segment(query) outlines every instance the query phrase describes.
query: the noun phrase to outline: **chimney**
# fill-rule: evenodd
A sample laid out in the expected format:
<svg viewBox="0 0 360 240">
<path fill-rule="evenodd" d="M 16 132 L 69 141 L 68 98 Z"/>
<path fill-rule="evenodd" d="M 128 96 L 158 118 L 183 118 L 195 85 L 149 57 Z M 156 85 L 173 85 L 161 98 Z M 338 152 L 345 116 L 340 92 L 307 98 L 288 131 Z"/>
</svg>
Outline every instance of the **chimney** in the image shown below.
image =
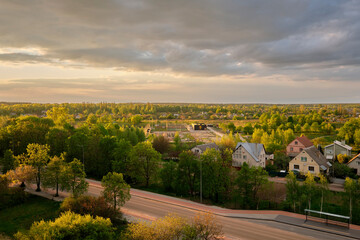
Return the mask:
<svg viewBox="0 0 360 240">
<path fill-rule="evenodd" d="M 324 154 L 322 148 L 320 144 L 319 145 L 318 143 L 317 148 L 322 154 Z"/>
</svg>

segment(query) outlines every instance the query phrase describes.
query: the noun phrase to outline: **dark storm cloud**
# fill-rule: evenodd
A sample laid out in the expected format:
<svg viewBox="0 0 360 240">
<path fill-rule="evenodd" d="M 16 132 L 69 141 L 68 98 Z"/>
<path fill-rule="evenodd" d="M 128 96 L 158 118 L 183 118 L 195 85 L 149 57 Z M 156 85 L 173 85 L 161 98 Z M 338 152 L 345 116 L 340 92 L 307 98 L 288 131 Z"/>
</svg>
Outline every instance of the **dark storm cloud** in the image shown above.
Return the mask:
<svg viewBox="0 0 360 240">
<path fill-rule="evenodd" d="M 180 1 L 154 0 L 74 0 L 55 1 L 35 0 L 31 1 L 9 0 L 0 0 L 0 48 L 17 48 L 36 47 L 44 50 L 43 56 L 32 56 L 24 54 L 0 54 L 0 61 L 47 62 L 57 64 L 63 62 L 99 67 L 107 67 L 132 71 L 160 71 L 164 70 L 187 75 L 207 76 L 252 74 L 269 75 L 274 71 L 281 72 L 290 69 L 310 69 L 315 73 L 320 69 L 347 66 L 358 68 L 360 63 L 360 0 L 248 0 L 244 1 L 232 0 L 184 0 Z"/>
</svg>

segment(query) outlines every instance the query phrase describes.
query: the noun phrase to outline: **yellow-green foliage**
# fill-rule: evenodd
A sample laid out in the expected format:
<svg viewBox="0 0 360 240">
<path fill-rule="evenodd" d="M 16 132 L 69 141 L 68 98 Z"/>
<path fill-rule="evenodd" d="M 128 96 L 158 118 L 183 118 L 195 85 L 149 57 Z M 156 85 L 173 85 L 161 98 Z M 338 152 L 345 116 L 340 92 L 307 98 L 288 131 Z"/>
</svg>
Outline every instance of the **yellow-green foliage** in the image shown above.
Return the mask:
<svg viewBox="0 0 360 240">
<path fill-rule="evenodd" d="M 218 239 L 222 238 L 222 227 L 218 224 L 214 215 L 210 213 L 199 213 L 189 222 L 185 219 L 175 215 L 169 215 L 163 218 L 160 218 L 150 223 L 145 222 L 133 223 L 129 225 L 125 237 L 126 239 L 137 240 L 164 240 L 187 239 Z"/>
<path fill-rule="evenodd" d="M 96 217 L 94 218 L 89 215 L 84 216 L 70 212 L 65 212 L 58 218 L 53 221 L 42 221 L 33 223 L 30 229 L 27 233 L 19 233 L 15 234 L 15 238 L 21 240 L 29 240 L 62 239 L 71 239 L 75 240 L 90 239 L 100 239 L 105 240 L 110 239 L 114 239 L 114 229 L 110 220 L 111 219 L 105 219 L 101 217 Z"/>
</svg>

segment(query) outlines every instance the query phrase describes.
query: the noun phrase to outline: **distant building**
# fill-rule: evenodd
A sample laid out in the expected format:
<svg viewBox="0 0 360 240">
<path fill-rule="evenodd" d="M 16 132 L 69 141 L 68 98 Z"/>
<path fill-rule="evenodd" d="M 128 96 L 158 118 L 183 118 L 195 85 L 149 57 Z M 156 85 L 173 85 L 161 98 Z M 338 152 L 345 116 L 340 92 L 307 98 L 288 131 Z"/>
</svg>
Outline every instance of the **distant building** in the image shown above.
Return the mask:
<svg viewBox="0 0 360 240">
<path fill-rule="evenodd" d="M 349 161 L 347 164 L 350 168 L 354 169 L 354 170 L 357 175 L 360 175 L 360 154 L 357 155 L 353 158 L 350 160 Z"/>
<path fill-rule="evenodd" d="M 207 128 L 206 124 L 202 123 L 198 123 L 200 124 L 192 124 L 193 131 L 194 130 L 205 130 Z"/>
<path fill-rule="evenodd" d="M 336 157 L 336 156 L 340 154 L 345 155 L 351 156 L 351 153 L 352 147 L 349 146 L 345 144 L 345 141 L 341 141 L 341 142 L 336 140 L 334 143 L 324 147 L 324 153 L 326 157 L 326 159 L 330 160 L 334 160 Z"/>
<path fill-rule="evenodd" d="M 263 144 L 255 143 L 239 142 L 236 147 L 235 150 L 232 155 L 232 166 L 237 167 L 241 167 L 245 161 L 249 166 L 258 166 L 265 167 L 266 158 L 267 156 L 265 152 L 264 146 Z"/>
<path fill-rule="evenodd" d="M 302 150 L 296 157 L 289 162 L 289 171 L 296 171 L 305 174 L 309 172 L 317 176 L 321 173 L 328 174 L 329 170 L 329 169 L 332 165 L 325 157 L 315 146 L 311 146 Z"/>
<path fill-rule="evenodd" d="M 210 143 L 206 144 L 198 145 L 191 149 L 191 150 L 194 154 L 199 155 L 206 151 L 206 149 L 214 149 L 219 150 L 219 147 L 214 143 Z"/>
<path fill-rule="evenodd" d="M 305 136 L 300 136 L 302 137 L 298 137 L 290 143 L 288 145 L 286 149 L 286 154 L 290 157 L 294 157 L 298 155 L 303 149 L 313 146 L 313 144 L 310 139 L 309 139 Z"/>
</svg>

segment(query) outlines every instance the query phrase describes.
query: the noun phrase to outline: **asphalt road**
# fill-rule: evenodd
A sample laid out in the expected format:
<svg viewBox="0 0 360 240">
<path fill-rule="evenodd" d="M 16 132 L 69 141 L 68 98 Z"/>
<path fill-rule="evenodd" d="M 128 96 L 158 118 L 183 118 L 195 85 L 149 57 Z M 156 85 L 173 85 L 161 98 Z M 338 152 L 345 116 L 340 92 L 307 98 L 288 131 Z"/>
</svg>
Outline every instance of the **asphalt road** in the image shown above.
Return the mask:
<svg viewBox="0 0 360 240">
<path fill-rule="evenodd" d="M 336 235 L 284 224 L 271 221 L 259 220 L 249 220 L 219 216 L 217 216 L 218 221 L 222 224 L 225 237 L 225 239 L 267 239 L 271 240 L 286 239 L 295 239 L 299 240 L 312 239 L 326 239 L 331 240 L 348 239 Z M 195 215 L 197 211 L 186 207 L 167 203 L 158 200 L 155 195 L 150 194 L 145 197 L 135 194 L 137 190 L 132 190 L 132 197 L 121 209 L 126 216 L 131 216 L 136 219 L 151 220 L 165 216 L 170 213 L 174 213 L 182 217 L 190 218 Z M 90 181 L 88 193 L 95 196 L 99 195 L 102 189 L 99 183 L 95 181 Z"/>
</svg>

